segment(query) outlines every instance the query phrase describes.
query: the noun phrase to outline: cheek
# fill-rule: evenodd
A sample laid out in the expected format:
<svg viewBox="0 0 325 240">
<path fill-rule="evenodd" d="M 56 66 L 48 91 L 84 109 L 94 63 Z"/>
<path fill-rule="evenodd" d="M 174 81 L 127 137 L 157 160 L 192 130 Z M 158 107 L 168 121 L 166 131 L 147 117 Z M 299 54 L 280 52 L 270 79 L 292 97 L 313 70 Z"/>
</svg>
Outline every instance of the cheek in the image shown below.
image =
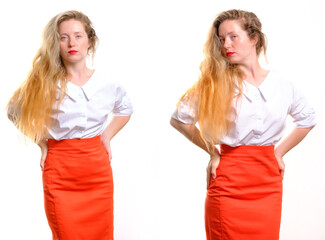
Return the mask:
<svg viewBox="0 0 325 240">
<path fill-rule="evenodd" d="M 66 48 L 64 43 L 60 42 L 60 52 L 61 54 L 64 50 Z"/>
<path fill-rule="evenodd" d="M 84 42 L 80 42 L 79 45 L 80 50 L 83 49 L 81 50 L 88 51 L 89 46 L 89 42 L 87 41 L 82 41 Z"/>
<path fill-rule="evenodd" d="M 91 44 L 88 40 L 87 45 L 87 52 L 88 50 L 91 46 Z"/>
<path fill-rule="evenodd" d="M 220 48 L 220 49 L 223 56 L 226 56 L 227 50 L 223 47 Z"/>
<path fill-rule="evenodd" d="M 67 54 L 66 55 L 67 48 L 66 44 L 62 43 L 60 43 L 60 47 L 59 52 L 60 50 L 60 55 L 64 60 L 65 58 Z"/>
</svg>

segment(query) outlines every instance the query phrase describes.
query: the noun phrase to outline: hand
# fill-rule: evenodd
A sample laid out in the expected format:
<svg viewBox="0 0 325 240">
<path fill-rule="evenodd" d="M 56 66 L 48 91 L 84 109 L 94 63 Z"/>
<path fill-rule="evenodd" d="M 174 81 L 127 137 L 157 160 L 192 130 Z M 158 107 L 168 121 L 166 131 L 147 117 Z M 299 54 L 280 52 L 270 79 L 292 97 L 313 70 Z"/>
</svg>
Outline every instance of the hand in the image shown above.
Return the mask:
<svg viewBox="0 0 325 240">
<path fill-rule="evenodd" d="M 108 159 L 111 164 L 112 157 L 112 154 L 110 145 L 110 141 L 108 140 L 104 140 L 102 136 L 102 140 L 104 147 L 105 147 L 108 154 L 109 159 Z"/>
<path fill-rule="evenodd" d="M 277 160 L 280 170 L 280 172 L 282 179 L 284 178 L 285 168 L 285 164 L 283 160 L 281 155 L 277 154 L 275 150 L 275 156 Z"/>
<path fill-rule="evenodd" d="M 219 154 L 215 154 L 210 156 L 210 160 L 206 169 L 207 173 L 207 187 L 209 187 L 210 180 L 211 174 L 214 180 L 216 177 L 216 169 L 218 168 L 220 161 L 220 156 Z"/>
<path fill-rule="evenodd" d="M 47 156 L 48 150 L 48 145 L 46 140 L 43 140 L 38 144 L 41 149 L 41 156 L 40 165 L 42 172 L 44 169 L 44 164 Z"/>
</svg>

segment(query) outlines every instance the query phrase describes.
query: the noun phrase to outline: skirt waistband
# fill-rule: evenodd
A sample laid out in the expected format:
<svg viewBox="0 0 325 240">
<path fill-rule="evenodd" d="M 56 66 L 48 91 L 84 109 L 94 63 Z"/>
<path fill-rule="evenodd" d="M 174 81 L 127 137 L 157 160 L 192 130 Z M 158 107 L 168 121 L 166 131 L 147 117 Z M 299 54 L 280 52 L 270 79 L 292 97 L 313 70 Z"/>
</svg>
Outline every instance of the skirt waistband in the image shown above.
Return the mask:
<svg viewBox="0 0 325 240">
<path fill-rule="evenodd" d="M 100 135 L 90 138 L 72 139 L 61 139 L 63 140 L 48 139 L 48 147 L 51 148 L 62 148 L 78 146 L 78 148 L 87 148 L 101 144 L 101 136 Z"/>
<path fill-rule="evenodd" d="M 227 145 L 222 144 L 220 147 L 221 151 L 221 155 L 257 155 L 270 156 L 274 156 L 274 145 L 263 146 L 249 145 L 242 145 L 234 147 Z"/>
</svg>

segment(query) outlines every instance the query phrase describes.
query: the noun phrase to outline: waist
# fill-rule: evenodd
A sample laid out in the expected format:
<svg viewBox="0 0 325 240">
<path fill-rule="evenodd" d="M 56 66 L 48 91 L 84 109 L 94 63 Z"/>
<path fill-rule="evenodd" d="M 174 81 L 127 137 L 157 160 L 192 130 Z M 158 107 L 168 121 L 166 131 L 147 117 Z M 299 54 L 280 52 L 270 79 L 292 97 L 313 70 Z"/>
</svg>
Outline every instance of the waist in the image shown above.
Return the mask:
<svg viewBox="0 0 325 240">
<path fill-rule="evenodd" d="M 81 149 L 89 149 L 95 147 L 96 147 L 102 144 L 100 135 L 90 138 L 83 138 L 77 139 L 79 138 L 69 139 L 58 140 L 52 139 L 48 139 L 48 148 L 51 149 L 58 149 L 62 150 L 67 149 L 72 149 L 76 148 Z"/>
<path fill-rule="evenodd" d="M 220 153 L 222 157 L 223 156 L 227 155 L 228 156 L 238 157 L 243 156 L 253 156 L 251 157 L 258 156 L 273 157 L 274 155 L 274 145 L 263 146 L 251 145 L 242 145 L 234 147 L 223 144 L 220 147 L 221 151 Z"/>
</svg>

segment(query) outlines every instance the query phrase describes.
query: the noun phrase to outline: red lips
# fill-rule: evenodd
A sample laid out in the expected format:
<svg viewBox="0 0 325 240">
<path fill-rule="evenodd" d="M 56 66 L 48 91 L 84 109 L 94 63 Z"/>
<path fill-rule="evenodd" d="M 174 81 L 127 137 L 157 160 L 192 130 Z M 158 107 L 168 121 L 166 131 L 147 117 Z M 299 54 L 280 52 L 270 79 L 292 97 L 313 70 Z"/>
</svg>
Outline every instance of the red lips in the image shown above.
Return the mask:
<svg viewBox="0 0 325 240">
<path fill-rule="evenodd" d="M 233 52 L 227 52 L 227 55 L 228 57 L 233 55 L 235 53 Z"/>
<path fill-rule="evenodd" d="M 74 50 L 70 50 L 68 53 L 72 55 L 77 53 L 79 51 Z"/>
</svg>

